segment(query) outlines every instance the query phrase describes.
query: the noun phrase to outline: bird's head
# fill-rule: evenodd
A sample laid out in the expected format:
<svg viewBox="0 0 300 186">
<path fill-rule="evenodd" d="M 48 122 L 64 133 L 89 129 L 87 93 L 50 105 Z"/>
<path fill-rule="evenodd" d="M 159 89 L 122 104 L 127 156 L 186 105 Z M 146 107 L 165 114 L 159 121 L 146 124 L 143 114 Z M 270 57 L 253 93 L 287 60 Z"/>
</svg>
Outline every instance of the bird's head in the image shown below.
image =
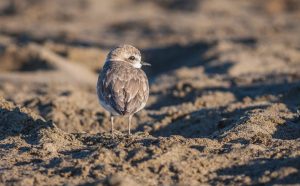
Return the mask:
<svg viewBox="0 0 300 186">
<path fill-rule="evenodd" d="M 121 45 L 111 50 L 108 55 L 106 61 L 117 61 L 129 63 L 131 65 L 135 68 L 140 68 L 144 65 L 147 66 L 151 66 L 150 64 L 142 61 L 141 59 L 141 55 L 140 51 L 136 48 L 130 45 Z"/>
</svg>

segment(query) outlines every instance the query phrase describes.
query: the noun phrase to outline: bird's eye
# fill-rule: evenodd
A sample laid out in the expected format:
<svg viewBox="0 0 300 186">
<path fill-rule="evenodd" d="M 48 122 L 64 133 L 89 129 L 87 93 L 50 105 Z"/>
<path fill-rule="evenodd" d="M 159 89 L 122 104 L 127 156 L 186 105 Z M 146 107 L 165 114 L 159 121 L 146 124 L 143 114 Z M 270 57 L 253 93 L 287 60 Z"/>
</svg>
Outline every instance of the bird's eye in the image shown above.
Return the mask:
<svg viewBox="0 0 300 186">
<path fill-rule="evenodd" d="M 129 60 L 133 60 L 131 61 L 135 60 L 135 57 L 134 56 L 130 56 L 129 59 Z"/>
</svg>

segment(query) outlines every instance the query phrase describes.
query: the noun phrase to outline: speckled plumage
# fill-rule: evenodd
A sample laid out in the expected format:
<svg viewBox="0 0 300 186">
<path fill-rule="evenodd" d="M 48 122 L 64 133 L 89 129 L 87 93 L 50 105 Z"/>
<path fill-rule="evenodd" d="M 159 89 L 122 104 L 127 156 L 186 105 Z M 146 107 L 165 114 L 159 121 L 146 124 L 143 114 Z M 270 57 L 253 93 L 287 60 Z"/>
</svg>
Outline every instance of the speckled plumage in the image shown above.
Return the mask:
<svg viewBox="0 0 300 186">
<path fill-rule="evenodd" d="M 104 108 L 110 112 L 112 116 L 129 116 L 129 134 L 130 132 L 130 124 L 132 115 L 144 108 L 148 99 L 149 93 L 149 88 L 147 76 L 144 72 L 140 67 L 142 66 L 141 57 L 139 50 L 129 45 L 123 45 L 114 49 L 109 53 L 101 73 L 100 73 L 97 84 L 97 93 L 101 104 Z M 128 59 L 133 56 L 135 56 L 133 61 Z M 112 119 L 112 131 L 113 129 L 113 117 Z"/>
<path fill-rule="evenodd" d="M 140 69 L 135 68 L 128 64 L 117 61 L 113 61 L 105 64 L 98 81 L 98 95 L 100 100 L 105 103 L 111 106 L 114 111 L 112 114 L 115 115 L 129 115 L 133 114 L 142 109 L 147 101 L 149 93 L 149 89 L 148 82 L 147 78 L 144 72 Z"/>
</svg>

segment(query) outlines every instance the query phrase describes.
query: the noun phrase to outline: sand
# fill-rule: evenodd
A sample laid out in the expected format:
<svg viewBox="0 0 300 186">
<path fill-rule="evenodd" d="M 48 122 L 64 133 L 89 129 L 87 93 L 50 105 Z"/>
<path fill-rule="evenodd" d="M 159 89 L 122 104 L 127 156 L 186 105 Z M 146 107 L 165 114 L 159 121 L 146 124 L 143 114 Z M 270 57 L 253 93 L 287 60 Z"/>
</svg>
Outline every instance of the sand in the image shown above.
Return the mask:
<svg viewBox="0 0 300 186">
<path fill-rule="evenodd" d="M 0 184 L 7 185 L 143 185 L 147 186 L 164 185 L 300 185 L 300 23 L 300 4 L 297 0 L 237 1 L 221 0 L 151 1 L 129 0 L 106 1 L 90 0 L 39 1 L 31 0 L 2 0 L 0 6 Z M 135 115 L 132 126 L 133 136 L 127 136 L 127 119 L 116 118 L 116 138 L 110 135 L 109 115 L 98 103 L 95 87 L 96 79 L 109 49 L 121 43 L 128 43 L 140 48 L 145 60 L 153 65 L 145 68 L 150 84 L 150 96 L 146 108 Z"/>
</svg>

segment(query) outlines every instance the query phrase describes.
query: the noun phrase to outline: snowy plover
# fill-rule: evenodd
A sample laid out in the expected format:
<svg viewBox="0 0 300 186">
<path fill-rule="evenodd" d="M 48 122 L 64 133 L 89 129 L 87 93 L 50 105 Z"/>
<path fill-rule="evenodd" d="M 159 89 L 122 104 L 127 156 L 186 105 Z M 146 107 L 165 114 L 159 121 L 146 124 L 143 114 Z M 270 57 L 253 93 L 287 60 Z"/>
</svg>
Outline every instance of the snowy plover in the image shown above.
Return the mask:
<svg viewBox="0 0 300 186">
<path fill-rule="evenodd" d="M 110 112 L 111 116 L 111 132 L 113 135 L 114 116 L 124 116 L 128 117 L 128 134 L 131 134 L 130 130 L 132 117 L 134 114 L 144 108 L 148 99 L 149 93 L 149 88 L 147 76 L 141 68 L 144 65 L 151 65 L 142 61 L 141 60 L 141 54 L 139 50 L 134 47 L 130 45 L 122 45 L 117 47 L 110 51 L 107 57 L 101 73 L 99 75 L 97 86 L 97 92 L 100 103 L 106 110 Z"/>
</svg>

